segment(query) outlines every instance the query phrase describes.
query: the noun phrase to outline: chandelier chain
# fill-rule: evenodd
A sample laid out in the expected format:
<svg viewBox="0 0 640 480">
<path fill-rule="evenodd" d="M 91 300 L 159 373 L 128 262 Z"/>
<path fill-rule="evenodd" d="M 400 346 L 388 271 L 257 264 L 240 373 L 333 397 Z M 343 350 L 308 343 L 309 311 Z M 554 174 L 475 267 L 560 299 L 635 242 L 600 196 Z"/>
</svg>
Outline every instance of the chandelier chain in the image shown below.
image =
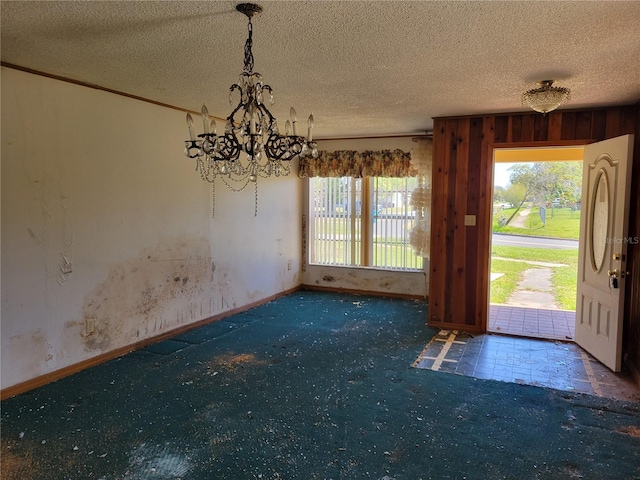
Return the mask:
<svg viewBox="0 0 640 480">
<path fill-rule="evenodd" d="M 258 207 L 258 187 L 257 182 L 254 182 L 254 207 L 254 217 L 257 217 Z"/>
<path fill-rule="evenodd" d="M 250 183 L 257 183 L 255 182 L 251 182 L 251 181 L 247 179 L 243 180 L 235 180 L 231 178 L 225 178 L 225 176 L 221 176 L 221 178 L 223 182 L 228 189 L 233 192 L 239 192 L 245 189 L 249 184 Z M 230 184 L 229 181 L 233 181 L 234 182 L 239 183 L 244 181 L 243 185 L 239 187 L 235 187 Z"/>
<path fill-rule="evenodd" d="M 252 25 L 251 18 L 249 18 L 248 25 L 248 36 L 247 40 L 245 44 L 244 55 L 244 71 L 249 74 L 253 73 L 254 63 L 254 59 L 252 51 Z"/>
</svg>

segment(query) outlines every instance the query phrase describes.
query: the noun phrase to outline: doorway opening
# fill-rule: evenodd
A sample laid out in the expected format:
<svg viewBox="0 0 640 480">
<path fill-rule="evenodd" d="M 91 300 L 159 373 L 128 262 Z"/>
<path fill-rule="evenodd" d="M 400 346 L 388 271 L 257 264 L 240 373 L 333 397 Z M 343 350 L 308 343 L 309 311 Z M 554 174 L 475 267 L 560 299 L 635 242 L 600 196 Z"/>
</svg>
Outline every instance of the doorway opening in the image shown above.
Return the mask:
<svg viewBox="0 0 640 480">
<path fill-rule="evenodd" d="M 554 340 L 573 341 L 575 334 L 575 317 L 582 186 L 583 146 L 566 147 L 520 148 L 506 148 L 494 149 L 494 170 L 490 292 L 488 332 Z"/>
</svg>

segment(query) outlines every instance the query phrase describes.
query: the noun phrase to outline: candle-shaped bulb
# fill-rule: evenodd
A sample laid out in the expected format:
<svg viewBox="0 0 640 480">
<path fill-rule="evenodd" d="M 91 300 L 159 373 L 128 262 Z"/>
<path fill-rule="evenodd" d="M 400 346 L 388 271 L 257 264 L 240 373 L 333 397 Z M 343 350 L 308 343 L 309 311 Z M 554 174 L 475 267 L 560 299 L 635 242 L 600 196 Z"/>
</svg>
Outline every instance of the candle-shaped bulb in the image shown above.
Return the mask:
<svg viewBox="0 0 640 480">
<path fill-rule="evenodd" d="M 212 134 L 216 135 L 217 131 L 217 129 L 215 119 L 211 119 L 210 126 L 210 130 L 209 130 Z"/>
<path fill-rule="evenodd" d="M 293 127 L 293 135 L 297 135 L 297 114 L 294 108 L 292 107 L 291 106 L 290 113 L 291 120 Z"/>
<path fill-rule="evenodd" d="M 195 136 L 193 130 L 193 119 L 189 112 L 188 114 L 187 112 L 186 119 L 187 125 L 189 130 L 190 140 L 193 141 L 195 140 Z"/>
<path fill-rule="evenodd" d="M 314 119 L 313 114 L 310 114 L 308 118 L 308 133 L 307 138 L 308 142 L 311 142 L 312 140 L 312 132 L 314 125 Z"/>
<path fill-rule="evenodd" d="M 256 115 L 254 103 L 250 104 L 248 110 L 249 118 L 250 134 L 256 134 L 257 129 L 256 126 Z"/>
<path fill-rule="evenodd" d="M 203 103 L 201 110 L 203 125 L 203 130 L 204 134 L 208 134 L 209 132 L 209 113 L 207 107 Z"/>
</svg>

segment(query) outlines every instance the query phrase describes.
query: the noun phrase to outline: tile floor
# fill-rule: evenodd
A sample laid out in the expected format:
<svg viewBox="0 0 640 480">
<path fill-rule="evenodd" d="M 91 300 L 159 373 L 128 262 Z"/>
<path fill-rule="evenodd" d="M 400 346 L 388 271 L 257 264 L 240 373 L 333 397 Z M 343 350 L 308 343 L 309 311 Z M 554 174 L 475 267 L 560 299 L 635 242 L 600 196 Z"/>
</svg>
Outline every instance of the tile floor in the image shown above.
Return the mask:
<svg viewBox="0 0 640 480">
<path fill-rule="evenodd" d="M 488 331 L 496 333 L 567 341 L 574 339 L 575 329 L 575 311 L 531 308 L 494 304 L 489 306 L 489 320 Z"/>
<path fill-rule="evenodd" d="M 455 331 L 441 330 L 429 343 L 415 362 L 414 367 L 480 378 L 555 388 L 561 390 L 573 391 L 624 400 L 640 401 L 640 388 L 626 375 L 613 373 L 575 344 L 563 342 L 489 334 L 473 336 Z"/>
</svg>

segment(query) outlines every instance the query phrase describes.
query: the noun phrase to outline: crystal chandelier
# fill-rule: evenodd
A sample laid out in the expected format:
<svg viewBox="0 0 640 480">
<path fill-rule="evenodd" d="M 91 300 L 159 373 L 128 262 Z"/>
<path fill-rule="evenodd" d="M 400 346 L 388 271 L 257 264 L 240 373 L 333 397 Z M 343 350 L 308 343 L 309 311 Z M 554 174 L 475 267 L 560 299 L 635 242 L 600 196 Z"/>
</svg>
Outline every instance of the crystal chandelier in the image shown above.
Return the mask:
<svg viewBox="0 0 640 480">
<path fill-rule="evenodd" d="M 554 110 L 565 103 L 570 99 L 570 89 L 562 87 L 552 87 L 554 80 L 544 80 L 538 83 L 539 87 L 534 89 L 529 90 L 522 94 L 522 104 L 529 107 L 535 111 L 545 114 Z"/>
<path fill-rule="evenodd" d="M 291 160 L 308 156 L 318 157 L 317 144 L 312 141 L 312 132 L 314 125 L 314 119 L 312 113 L 307 119 L 307 137 L 298 135 L 297 115 L 294 109 L 290 109 L 290 119 L 286 122 L 284 135 L 280 134 L 276 120 L 265 104 L 265 98 L 273 106 L 273 89 L 263 82 L 262 76 L 253 70 L 254 64 L 252 49 L 252 17 L 262 12 L 262 6 L 249 3 L 241 3 L 236 6 L 237 10 L 248 17 L 248 36 L 244 50 L 244 70 L 240 76 L 239 82 L 230 86 L 229 97 L 230 104 L 233 108 L 235 98 L 238 103 L 227 118 L 223 134 L 217 134 L 215 120 L 209 116 L 208 108 L 203 104 L 201 111 L 203 127 L 203 132 L 196 137 L 193 126 L 193 118 L 189 112 L 186 117 L 190 139 L 185 142 L 185 156 L 196 160 L 196 168 L 202 179 L 212 184 L 213 192 L 213 214 L 215 214 L 215 181 L 218 176 L 231 191 L 241 191 L 251 183 L 254 185 L 255 199 L 254 215 L 257 215 L 257 177 L 286 176 L 291 172 Z M 240 158 L 244 151 L 246 159 Z"/>
</svg>

